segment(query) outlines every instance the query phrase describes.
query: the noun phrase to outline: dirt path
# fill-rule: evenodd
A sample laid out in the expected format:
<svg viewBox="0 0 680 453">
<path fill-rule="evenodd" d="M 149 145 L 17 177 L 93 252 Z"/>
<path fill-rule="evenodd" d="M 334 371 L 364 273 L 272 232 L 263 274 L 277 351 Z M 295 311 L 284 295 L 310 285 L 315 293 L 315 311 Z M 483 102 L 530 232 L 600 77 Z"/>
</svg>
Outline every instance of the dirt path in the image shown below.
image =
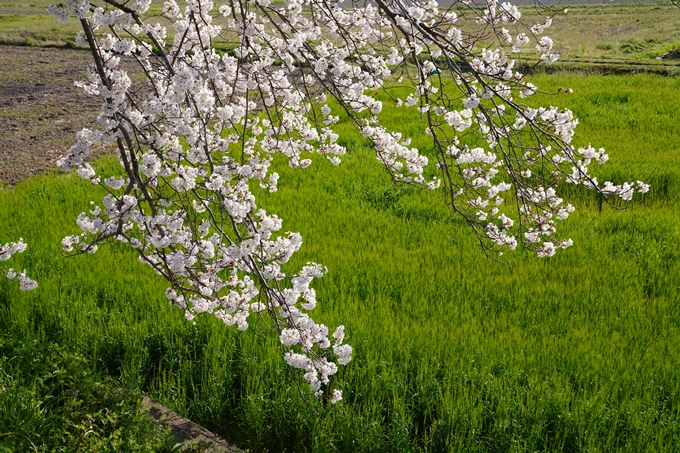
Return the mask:
<svg viewBox="0 0 680 453">
<path fill-rule="evenodd" d="M 75 133 L 82 128 L 95 122 L 100 106 L 100 100 L 86 95 L 73 85 L 75 80 L 86 80 L 86 68 L 92 58 L 87 51 L 65 49 L 0 46 L 0 185 L 5 184 L 13 185 L 25 177 L 54 168 L 55 160 L 75 142 Z"/>
</svg>

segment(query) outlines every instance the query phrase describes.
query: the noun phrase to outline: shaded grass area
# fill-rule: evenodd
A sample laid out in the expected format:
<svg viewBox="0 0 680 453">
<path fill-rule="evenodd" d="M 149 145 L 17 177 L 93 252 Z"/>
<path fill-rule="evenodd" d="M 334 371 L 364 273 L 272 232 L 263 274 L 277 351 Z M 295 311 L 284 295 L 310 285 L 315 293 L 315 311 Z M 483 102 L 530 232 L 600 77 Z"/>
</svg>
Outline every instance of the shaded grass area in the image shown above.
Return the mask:
<svg viewBox="0 0 680 453">
<path fill-rule="evenodd" d="M 70 351 L 68 347 L 48 341 L 23 338 L 11 329 L 4 330 L 0 343 L 0 452 L 64 452 L 87 451 L 110 452 L 146 452 L 151 453 L 180 451 L 173 448 L 174 442 L 168 430 L 163 428 L 141 409 L 142 396 L 138 390 L 121 390 L 114 379 L 92 371 L 92 367 L 81 354 Z"/>
<path fill-rule="evenodd" d="M 676 121 L 680 80 L 647 75 L 607 76 L 562 74 L 536 77 L 534 83 L 543 88 L 572 87 L 575 94 L 534 100 L 571 107 L 580 118 L 577 143 L 608 147 L 612 161 L 597 170 L 599 181 L 644 179 L 652 184 L 652 191 L 626 210 L 612 210 L 587 191 L 562 188 L 579 208 L 561 228 L 574 239 L 575 246 L 546 261 L 518 251 L 501 264 L 483 256 L 470 229 L 443 206 L 441 194 L 393 186 L 371 152 L 349 129 L 341 137 L 352 151 L 336 169 L 320 158 L 307 170 L 282 169 L 280 190 L 262 205 L 284 219 L 284 230 L 301 231 L 305 244 L 292 267 L 313 260 L 327 265 L 330 271 L 316 286 L 320 303 L 314 316 L 329 326 L 346 325 L 349 343 L 355 348 L 354 360 L 340 371 L 336 383 L 346 392 L 343 404 L 333 407 L 301 397 L 289 380 L 277 341 L 254 327 L 242 334 L 206 316 L 191 324 L 163 298 L 164 284 L 121 245 L 102 248 L 96 255 L 65 259 L 60 256 L 60 238 L 75 231 L 74 218 L 88 206 L 90 186 L 72 176 L 45 176 L 27 181 L 0 196 L 1 242 L 23 236 L 30 248 L 13 265 L 28 269 L 41 285 L 34 293 L 20 293 L 12 283 L 0 282 L 0 329 L 25 342 L 42 341 L 70 347 L 87 357 L 90 369 L 116 377 L 123 386 L 148 392 L 152 398 L 251 451 L 378 452 L 673 451 L 680 442 L 680 324 L 679 207 L 680 151 Z M 385 108 L 386 120 L 406 134 L 420 135 L 425 127 L 411 110 Z M 114 172 L 115 163 L 103 159 L 97 164 L 106 172 Z"/>
</svg>

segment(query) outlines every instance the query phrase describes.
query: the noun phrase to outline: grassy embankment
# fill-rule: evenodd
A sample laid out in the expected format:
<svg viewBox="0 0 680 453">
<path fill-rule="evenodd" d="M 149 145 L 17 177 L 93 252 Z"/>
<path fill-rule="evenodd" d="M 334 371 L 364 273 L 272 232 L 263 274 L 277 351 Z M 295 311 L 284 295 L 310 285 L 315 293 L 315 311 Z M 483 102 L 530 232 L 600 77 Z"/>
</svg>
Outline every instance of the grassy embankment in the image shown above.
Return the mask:
<svg viewBox="0 0 680 453">
<path fill-rule="evenodd" d="M 88 206 L 90 188 L 76 177 L 51 175 L 27 181 L 0 196 L 1 242 L 23 236 L 30 247 L 13 265 L 28 269 L 41 285 L 34 293 L 20 293 L 13 283 L 0 282 L 0 329 L 7 338 L 54 343 L 87 357 L 94 370 L 118 377 L 123 387 L 141 390 L 184 415 L 254 451 L 630 451 L 672 451 L 680 442 L 680 293 L 680 228 L 680 153 L 676 113 L 680 108 L 680 79 L 647 75 L 589 76 L 564 74 L 537 77 L 537 85 L 548 88 L 572 86 L 576 93 L 538 101 L 571 107 L 581 120 L 576 143 L 608 147 L 612 160 L 598 170 L 599 179 L 644 179 L 652 184 L 652 192 L 623 212 L 600 206 L 592 192 L 568 190 L 579 209 L 561 228 L 576 241 L 574 247 L 551 259 L 538 259 L 522 252 L 507 255 L 508 265 L 484 258 L 471 231 L 442 205 L 440 194 L 393 187 L 371 153 L 349 130 L 342 138 L 352 150 L 338 169 L 320 159 L 306 171 L 283 171 L 280 192 L 266 200 L 267 209 L 284 217 L 284 229 L 301 232 L 306 243 L 295 264 L 312 260 L 326 264 L 331 272 L 316 285 L 321 303 L 315 317 L 329 325 L 346 324 L 349 342 L 355 347 L 354 360 L 338 374 L 337 384 L 345 390 L 345 402 L 332 409 L 314 403 L 311 413 L 288 379 L 277 341 L 252 329 L 243 334 L 204 316 L 193 326 L 163 298 L 165 285 L 121 246 L 104 247 L 96 255 L 65 259 L 60 256 L 60 237 L 75 232 L 74 218 Z M 405 133 L 421 134 L 420 120 L 386 109 L 385 115 Z M 110 161 L 98 165 L 112 169 Z"/>
</svg>

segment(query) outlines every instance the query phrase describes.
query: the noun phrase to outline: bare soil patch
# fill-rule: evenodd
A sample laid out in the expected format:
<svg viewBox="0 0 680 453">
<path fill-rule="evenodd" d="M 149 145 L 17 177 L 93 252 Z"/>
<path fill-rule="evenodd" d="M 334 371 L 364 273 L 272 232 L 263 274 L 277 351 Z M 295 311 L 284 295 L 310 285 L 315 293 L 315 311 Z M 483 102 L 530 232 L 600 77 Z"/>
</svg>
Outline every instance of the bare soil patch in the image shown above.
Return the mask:
<svg viewBox="0 0 680 453">
<path fill-rule="evenodd" d="M 87 66 L 91 60 L 90 52 L 83 50 L 5 46 L 0 46 L 0 184 L 13 185 L 28 176 L 54 168 L 56 159 L 75 142 L 75 132 L 95 121 L 101 105 L 100 99 L 86 95 L 81 89 L 74 86 L 74 80 L 86 80 Z"/>
</svg>

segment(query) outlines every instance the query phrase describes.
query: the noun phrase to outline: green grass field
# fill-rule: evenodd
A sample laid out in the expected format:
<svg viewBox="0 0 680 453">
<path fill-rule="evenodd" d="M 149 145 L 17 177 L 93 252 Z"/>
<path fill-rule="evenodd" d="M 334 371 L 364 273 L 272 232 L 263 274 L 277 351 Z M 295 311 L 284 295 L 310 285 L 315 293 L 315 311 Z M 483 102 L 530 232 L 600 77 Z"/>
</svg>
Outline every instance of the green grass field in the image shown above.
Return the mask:
<svg viewBox="0 0 680 453">
<path fill-rule="evenodd" d="M 276 338 L 258 332 L 257 326 L 242 334 L 206 316 L 192 326 L 163 296 L 165 285 L 122 246 L 105 247 L 93 255 L 65 259 L 59 250 L 62 236 L 76 232 L 75 217 L 88 207 L 90 187 L 76 177 L 56 174 L 34 178 L 0 193 L 1 243 L 23 236 L 30 248 L 12 262 L 15 268 L 27 268 L 40 285 L 36 291 L 22 294 L 13 282 L 0 281 L 0 333 L 23 342 L 44 341 L 85 356 L 92 369 L 118 378 L 121 386 L 141 391 L 250 451 L 379 452 L 654 452 L 675 451 L 680 442 L 680 171 L 680 135 L 677 128 L 680 79 L 649 75 L 603 76 L 564 73 L 534 77 L 536 85 L 550 90 L 569 85 L 575 93 L 535 100 L 572 108 L 580 119 L 576 142 L 607 147 L 612 160 L 598 170 L 599 179 L 644 179 L 652 184 L 651 192 L 624 210 L 613 210 L 589 192 L 564 188 L 579 209 L 561 226 L 576 244 L 552 259 L 540 259 L 521 251 L 505 255 L 506 264 L 484 257 L 471 230 L 443 206 L 441 194 L 393 186 L 371 152 L 348 130 L 343 139 L 351 151 L 338 169 L 319 158 L 308 170 L 283 171 L 279 192 L 266 200 L 265 207 L 284 218 L 284 229 L 302 232 L 305 243 L 293 266 L 313 260 L 327 265 L 330 273 L 316 284 L 320 304 L 315 317 L 330 326 L 346 324 L 349 343 L 355 348 L 354 359 L 335 379 L 346 395 L 342 404 L 330 407 L 300 396 L 288 376 Z M 399 121 L 405 133 L 424 129 L 417 118 L 404 127 L 404 117 L 386 108 L 387 123 Z M 97 165 L 114 172 L 113 159 L 102 159 Z"/>
</svg>

